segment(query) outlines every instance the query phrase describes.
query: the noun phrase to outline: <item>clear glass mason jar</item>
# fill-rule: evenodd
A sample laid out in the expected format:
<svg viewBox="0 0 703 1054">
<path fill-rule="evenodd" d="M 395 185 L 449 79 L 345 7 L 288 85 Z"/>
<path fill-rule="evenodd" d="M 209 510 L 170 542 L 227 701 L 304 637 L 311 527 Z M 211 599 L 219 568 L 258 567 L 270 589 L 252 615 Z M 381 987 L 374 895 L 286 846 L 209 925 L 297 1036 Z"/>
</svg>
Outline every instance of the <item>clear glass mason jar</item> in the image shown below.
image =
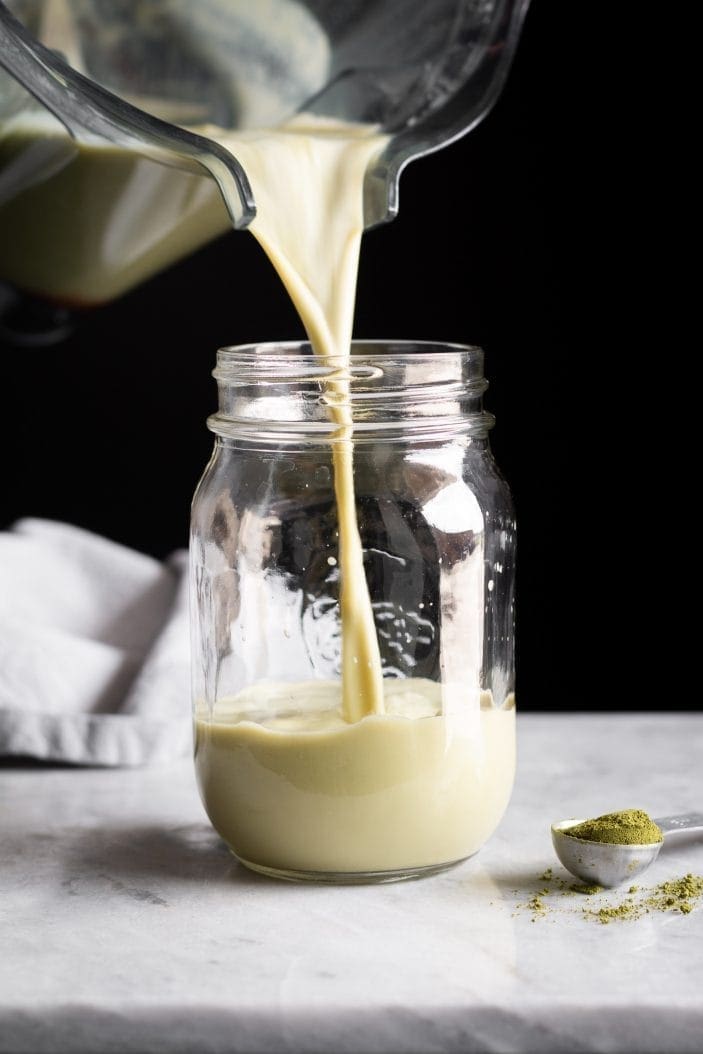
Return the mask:
<svg viewBox="0 0 703 1054">
<path fill-rule="evenodd" d="M 220 410 L 207 421 L 216 438 L 214 452 L 194 495 L 190 549 L 195 762 L 201 796 L 213 825 L 244 865 L 279 877 L 333 881 L 391 880 L 439 871 L 474 854 L 496 828 L 511 795 L 515 761 L 514 644 L 515 521 L 510 492 L 492 457 L 487 434 L 494 420 L 483 408 L 483 352 L 476 347 L 418 342 L 356 341 L 349 365 L 316 359 L 306 343 L 263 344 L 221 349 L 216 360 Z M 355 721 L 342 707 L 342 627 L 338 505 L 335 498 L 335 471 L 342 446 L 353 465 L 354 503 L 365 586 L 356 598 L 368 607 L 382 673 L 383 705 Z M 353 424 L 347 430 L 330 420 L 330 390 L 346 383 Z"/>
</svg>

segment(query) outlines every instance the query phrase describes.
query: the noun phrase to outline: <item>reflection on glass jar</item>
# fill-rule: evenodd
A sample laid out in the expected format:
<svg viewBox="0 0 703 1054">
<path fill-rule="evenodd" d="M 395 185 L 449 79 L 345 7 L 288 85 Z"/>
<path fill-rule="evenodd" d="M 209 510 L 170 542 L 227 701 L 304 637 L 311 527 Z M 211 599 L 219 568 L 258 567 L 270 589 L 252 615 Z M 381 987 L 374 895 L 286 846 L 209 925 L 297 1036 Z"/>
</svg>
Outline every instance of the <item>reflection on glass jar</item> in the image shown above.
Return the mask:
<svg viewBox="0 0 703 1054">
<path fill-rule="evenodd" d="M 395 879 L 439 870 L 476 852 L 496 828 L 508 802 L 514 777 L 514 517 L 509 490 L 497 469 L 487 441 L 493 418 L 483 410 L 483 354 L 479 348 L 406 342 L 354 342 L 347 376 L 354 424 L 351 440 L 329 421 L 327 389 L 340 375 L 340 364 L 315 359 L 306 344 L 259 345 L 220 350 L 218 357 L 219 412 L 208 421 L 216 436 L 214 453 L 194 496 L 191 543 L 193 675 L 197 775 L 203 800 L 213 825 L 244 864 L 283 877 L 356 881 Z M 371 606 L 383 677 L 383 698 L 375 711 L 351 721 L 343 706 L 341 681 L 344 629 L 340 619 L 340 560 L 334 462 L 335 443 L 353 443 L 354 504 L 363 553 L 364 583 L 354 600 Z"/>
</svg>

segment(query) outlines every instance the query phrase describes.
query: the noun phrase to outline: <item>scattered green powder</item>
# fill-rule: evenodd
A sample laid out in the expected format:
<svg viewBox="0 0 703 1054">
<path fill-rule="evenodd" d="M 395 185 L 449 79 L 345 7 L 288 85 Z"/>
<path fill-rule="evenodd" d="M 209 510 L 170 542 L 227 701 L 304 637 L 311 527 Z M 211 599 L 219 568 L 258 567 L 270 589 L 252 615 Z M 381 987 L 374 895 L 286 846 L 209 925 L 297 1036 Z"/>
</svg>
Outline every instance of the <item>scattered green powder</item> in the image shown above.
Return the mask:
<svg viewBox="0 0 703 1054">
<path fill-rule="evenodd" d="M 703 876 L 697 876 L 689 873 L 681 879 L 662 883 L 656 887 L 652 896 L 648 898 L 647 902 L 651 908 L 665 911 L 667 907 L 677 909 L 685 913 L 689 913 L 694 905 L 703 895 Z"/>
<path fill-rule="evenodd" d="M 583 840 L 616 844 L 626 844 L 645 845 L 661 842 L 663 838 L 661 830 L 645 811 L 634 809 L 629 809 L 603 815 L 586 821 L 569 828 L 564 833 Z"/>
<path fill-rule="evenodd" d="M 594 911 L 584 908 L 584 913 L 595 917 L 605 925 L 614 919 L 632 919 L 657 911 L 661 912 L 676 911 L 683 914 L 689 914 L 698 900 L 703 894 L 703 877 L 689 873 L 680 879 L 662 883 L 649 890 L 643 890 L 643 897 L 639 900 L 629 899 L 615 906 L 606 906 Z M 638 887 L 631 887 L 630 893 L 638 891 Z"/>
<path fill-rule="evenodd" d="M 637 917 L 637 907 L 632 901 L 626 901 L 616 906 L 606 906 L 594 911 L 583 908 L 584 914 L 594 916 L 603 924 L 607 924 L 616 919 L 625 919 Z"/>
<path fill-rule="evenodd" d="M 547 914 L 547 906 L 542 899 L 541 894 L 534 894 L 527 904 L 527 908 L 532 912 L 532 922 L 538 917 L 543 916 Z"/>
<path fill-rule="evenodd" d="M 703 896 L 703 877 L 689 873 L 681 878 L 664 882 L 652 887 L 630 886 L 626 897 L 616 902 L 608 901 L 595 907 L 590 903 L 579 909 L 583 916 L 593 919 L 605 925 L 613 921 L 632 920 L 654 912 L 673 912 L 689 914 Z M 532 922 L 563 910 L 547 902 L 544 898 L 552 894 L 560 893 L 561 897 L 579 895 L 589 898 L 604 893 L 601 886 L 581 884 L 568 884 L 561 876 L 552 874 L 548 879 L 546 870 L 539 878 L 539 883 L 549 883 L 553 888 L 539 888 L 526 903 L 518 906 L 532 912 Z"/>
</svg>

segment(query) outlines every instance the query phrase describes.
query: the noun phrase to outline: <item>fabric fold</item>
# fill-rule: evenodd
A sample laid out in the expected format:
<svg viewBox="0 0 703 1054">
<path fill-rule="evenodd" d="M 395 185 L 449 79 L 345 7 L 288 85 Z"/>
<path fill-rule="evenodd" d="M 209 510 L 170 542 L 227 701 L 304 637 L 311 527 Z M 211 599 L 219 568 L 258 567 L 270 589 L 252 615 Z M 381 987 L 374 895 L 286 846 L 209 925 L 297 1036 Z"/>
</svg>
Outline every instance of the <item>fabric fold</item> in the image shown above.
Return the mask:
<svg viewBox="0 0 703 1054">
<path fill-rule="evenodd" d="M 166 762 L 188 754 L 192 744 L 186 550 L 175 551 L 164 563 L 72 525 L 37 519 L 22 519 L 0 535 L 0 754 L 90 765 L 134 766 Z"/>
</svg>

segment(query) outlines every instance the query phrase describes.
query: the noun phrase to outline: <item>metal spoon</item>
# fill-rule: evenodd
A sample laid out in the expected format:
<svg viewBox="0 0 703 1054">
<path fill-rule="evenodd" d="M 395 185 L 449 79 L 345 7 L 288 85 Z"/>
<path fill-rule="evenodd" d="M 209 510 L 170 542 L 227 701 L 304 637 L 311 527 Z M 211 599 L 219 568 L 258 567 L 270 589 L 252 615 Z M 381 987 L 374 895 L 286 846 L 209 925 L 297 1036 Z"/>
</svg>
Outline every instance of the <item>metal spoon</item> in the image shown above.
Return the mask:
<svg viewBox="0 0 703 1054">
<path fill-rule="evenodd" d="M 552 840 L 556 853 L 564 867 L 584 882 L 610 888 L 615 887 L 626 881 L 632 880 L 646 870 L 657 858 L 663 842 L 643 845 L 609 843 L 585 840 L 569 835 L 569 829 L 584 821 L 579 819 L 566 819 L 551 825 Z M 703 829 L 703 813 L 688 813 L 654 819 L 664 836 L 676 831 Z"/>
</svg>

